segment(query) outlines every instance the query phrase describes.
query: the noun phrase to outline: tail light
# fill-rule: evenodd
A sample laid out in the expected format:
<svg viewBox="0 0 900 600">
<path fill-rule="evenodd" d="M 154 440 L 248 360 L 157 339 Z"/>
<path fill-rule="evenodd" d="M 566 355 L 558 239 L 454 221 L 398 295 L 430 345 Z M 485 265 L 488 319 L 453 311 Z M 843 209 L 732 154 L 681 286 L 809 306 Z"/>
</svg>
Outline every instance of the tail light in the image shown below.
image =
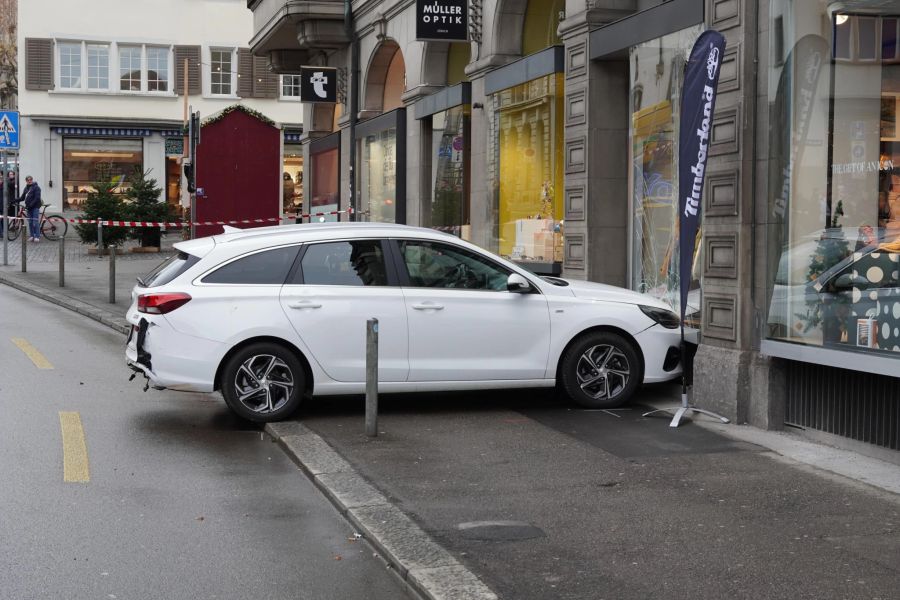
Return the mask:
<svg viewBox="0 0 900 600">
<path fill-rule="evenodd" d="M 165 314 L 175 310 L 191 300 L 191 295 L 184 293 L 156 293 L 154 294 L 143 294 L 138 296 L 137 303 L 138 312 L 150 314 Z"/>
</svg>

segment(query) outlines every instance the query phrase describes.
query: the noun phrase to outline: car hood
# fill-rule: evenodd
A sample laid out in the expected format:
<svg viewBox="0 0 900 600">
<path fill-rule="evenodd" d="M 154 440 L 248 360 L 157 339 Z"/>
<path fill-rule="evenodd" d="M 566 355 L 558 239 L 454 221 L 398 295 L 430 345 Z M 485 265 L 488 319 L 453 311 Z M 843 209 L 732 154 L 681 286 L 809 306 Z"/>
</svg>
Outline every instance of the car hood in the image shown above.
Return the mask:
<svg viewBox="0 0 900 600">
<path fill-rule="evenodd" d="M 571 291 L 575 297 L 604 301 L 651 306 L 668 310 L 672 310 L 670 306 L 653 296 L 614 286 L 592 282 L 564 279 L 569 284 L 566 289 Z"/>
</svg>

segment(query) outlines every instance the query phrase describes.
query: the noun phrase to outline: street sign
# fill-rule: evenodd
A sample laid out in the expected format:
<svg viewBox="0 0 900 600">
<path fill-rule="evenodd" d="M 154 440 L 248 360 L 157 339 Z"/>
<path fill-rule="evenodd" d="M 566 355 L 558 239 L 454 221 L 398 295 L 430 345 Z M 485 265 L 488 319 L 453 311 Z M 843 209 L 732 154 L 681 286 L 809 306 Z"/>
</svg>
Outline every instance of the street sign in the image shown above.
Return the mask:
<svg viewBox="0 0 900 600">
<path fill-rule="evenodd" d="M 337 70 L 334 68 L 318 67 L 301 67 L 300 72 L 301 81 L 300 92 L 301 102 L 306 103 L 336 103 L 337 99 Z"/>
<path fill-rule="evenodd" d="M 422 41 L 456 41 L 463 42 L 468 41 L 468 0 L 416 0 L 416 39 Z"/>
<path fill-rule="evenodd" d="M 15 149 L 19 148 L 19 111 L 0 111 L 0 150 Z"/>
</svg>

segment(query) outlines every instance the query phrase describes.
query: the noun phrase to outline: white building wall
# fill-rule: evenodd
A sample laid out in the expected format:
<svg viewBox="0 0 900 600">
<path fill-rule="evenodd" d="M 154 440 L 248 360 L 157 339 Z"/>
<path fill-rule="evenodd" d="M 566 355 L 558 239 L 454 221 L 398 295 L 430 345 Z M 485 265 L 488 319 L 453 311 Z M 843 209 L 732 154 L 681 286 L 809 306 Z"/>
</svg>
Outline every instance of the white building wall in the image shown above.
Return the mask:
<svg viewBox="0 0 900 600">
<path fill-rule="evenodd" d="M 253 33 L 252 15 L 244 0 L 28 0 L 18 2 L 18 47 L 24 49 L 26 38 L 50 38 L 60 41 L 108 42 L 114 49 L 117 44 L 188 45 L 201 46 L 202 94 L 188 96 L 189 104 L 205 118 L 235 103 L 240 103 L 260 112 L 284 127 L 298 127 L 302 122 L 301 104 L 295 99 L 240 98 L 236 95 L 217 97 L 210 95 L 209 72 L 210 47 L 247 48 Z M 123 122 L 147 124 L 180 122 L 183 118 L 184 97 L 174 94 L 175 80 L 174 58 L 170 57 L 170 92 L 151 95 L 115 91 L 99 92 L 64 91 L 59 89 L 59 56 L 54 55 L 56 89 L 49 91 L 25 90 L 25 62 L 23 49 L 20 64 L 19 109 L 21 113 L 20 166 L 22 173 L 32 173 L 41 185 L 48 202 L 60 208 L 62 200 L 62 137 L 51 130 L 50 123 L 82 121 L 86 125 L 114 127 Z M 144 139 L 144 169 L 152 169 L 151 177 L 165 180 L 163 139 L 157 132 Z M 110 85 L 116 89 L 118 69 L 112 52 L 110 60 Z M 235 76 L 238 56 L 234 54 Z M 235 77 L 234 90 L 239 86 Z"/>
</svg>

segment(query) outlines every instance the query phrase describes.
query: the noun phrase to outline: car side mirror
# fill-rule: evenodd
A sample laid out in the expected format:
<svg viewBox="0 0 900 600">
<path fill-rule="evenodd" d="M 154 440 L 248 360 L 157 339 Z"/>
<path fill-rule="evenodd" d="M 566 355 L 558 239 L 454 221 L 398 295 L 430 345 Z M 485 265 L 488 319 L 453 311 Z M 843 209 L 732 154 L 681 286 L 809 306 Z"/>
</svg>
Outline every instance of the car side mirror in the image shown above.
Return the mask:
<svg viewBox="0 0 900 600">
<path fill-rule="evenodd" d="M 858 276 L 854 276 L 850 273 L 845 273 L 838 277 L 833 284 L 835 289 L 846 290 L 855 287 L 864 287 L 869 283 L 866 278 Z"/>
<path fill-rule="evenodd" d="M 526 293 L 531 290 L 531 286 L 527 279 L 516 273 L 514 273 L 509 275 L 507 282 L 507 291 L 515 293 Z"/>
</svg>

